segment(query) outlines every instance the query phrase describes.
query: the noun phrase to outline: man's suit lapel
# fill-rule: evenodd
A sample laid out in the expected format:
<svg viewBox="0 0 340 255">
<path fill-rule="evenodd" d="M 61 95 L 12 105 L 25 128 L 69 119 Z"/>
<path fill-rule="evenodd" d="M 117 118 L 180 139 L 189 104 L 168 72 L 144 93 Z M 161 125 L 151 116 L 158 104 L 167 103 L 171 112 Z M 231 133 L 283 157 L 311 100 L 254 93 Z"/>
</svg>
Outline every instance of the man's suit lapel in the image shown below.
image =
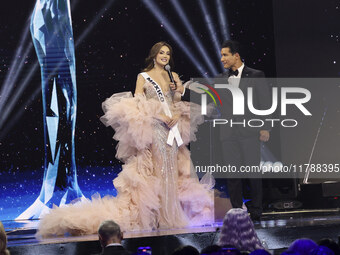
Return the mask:
<svg viewBox="0 0 340 255">
<path fill-rule="evenodd" d="M 243 92 L 247 87 L 249 79 L 247 78 L 250 78 L 250 71 L 248 67 L 246 66 L 244 66 L 241 77 L 239 85 L 239 87 Z"/>
<path fill-rule="evenodd" d="M 251 75 L 251 70 L 246 66 L 244 66 L 240 80 L 239 87 L 243 92 L 247 87 L 250 79 L 252 74 Z M 229 70 L 228 70 L 224 73 L 223 73 L 222 77 L 227 79 L 227 83 L 228 82 L 229 74 Z"/>
</svg>

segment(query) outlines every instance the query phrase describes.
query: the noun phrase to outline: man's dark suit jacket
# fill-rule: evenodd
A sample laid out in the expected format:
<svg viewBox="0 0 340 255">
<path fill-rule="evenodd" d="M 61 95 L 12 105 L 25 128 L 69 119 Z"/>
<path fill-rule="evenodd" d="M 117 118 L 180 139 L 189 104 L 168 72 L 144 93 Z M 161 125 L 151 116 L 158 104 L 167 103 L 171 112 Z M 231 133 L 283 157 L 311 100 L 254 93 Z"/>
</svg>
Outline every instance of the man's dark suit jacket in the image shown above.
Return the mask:
<svg viewBox="0 0 340 255">
<path fill-rule="evenodd" d="M 125 249 L 123 246 L 107 246 L 109 247 L 105 247 L 103 252 L 102 255 L 128 255 L 132 254 L 132 253 L 126 250 Z"/>
<path fill-rule="evenodd" d="M 248 110 L 247 101 L 247 89 L 252 86 L 253 90 L 253 104 L 255 109 L 262 110 L 270 109 L 272 98 L 268 86 L 264 79 L 265 77 L 262 71 L 254 69 L 244 66 L 241 76 L 239 87 L 242 91 L 244 95 L 244 108 L 245 112 L 244 115 L 233 115 L 233 99 L 230 91 L 224 92 L 220 89 L 218 91 L 221 97 L 223 105 L 221 108 L 221 119 L 227 119 L 230 123 L 230 118 L 235 122 L 242 122 L 245 118 L 246 122 L 246 128 L 241 125 L 236 125 L 231 128 L 229 123 L 220 126 L 220 139 L 223 140 L 227 139 L 233 134 L 242 137 L 248 137 L 258 135 L 260 130 L 270 130 L 271 123 L 264 121 L 265 125 L 262 127 L 248 127 L 247 121 L 251 119 L 263 119 L 270 118 L 270 116 L 259 116 L 255 115 Z M 229 71 L 228 69 L 226 72 L 219 75 L 215 78 L 218 78 L 217 82 L 221 82 L 228 83 Z M 251 125 L 259 125 L 259 122 L 255 122 Z"/>
</svg>

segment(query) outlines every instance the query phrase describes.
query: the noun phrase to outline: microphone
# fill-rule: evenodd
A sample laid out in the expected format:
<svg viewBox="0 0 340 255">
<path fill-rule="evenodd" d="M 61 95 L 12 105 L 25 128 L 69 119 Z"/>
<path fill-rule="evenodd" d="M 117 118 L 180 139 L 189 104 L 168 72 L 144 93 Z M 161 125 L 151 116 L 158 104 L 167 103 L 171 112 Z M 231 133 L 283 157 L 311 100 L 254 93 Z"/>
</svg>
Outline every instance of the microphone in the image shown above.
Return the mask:
<svg viewBox="0 0 340 255">
<path fill-rule="evenodd" d="M 173 76 L 171 72 L 171 68 L 169 64 L 165 65 L 164 69 L 166 70 L 169 76 L 171 82 L 175 84 L 175 89 L 177 89 L 177 86 L 175 81 L 174 80 Z"/>
</svg>

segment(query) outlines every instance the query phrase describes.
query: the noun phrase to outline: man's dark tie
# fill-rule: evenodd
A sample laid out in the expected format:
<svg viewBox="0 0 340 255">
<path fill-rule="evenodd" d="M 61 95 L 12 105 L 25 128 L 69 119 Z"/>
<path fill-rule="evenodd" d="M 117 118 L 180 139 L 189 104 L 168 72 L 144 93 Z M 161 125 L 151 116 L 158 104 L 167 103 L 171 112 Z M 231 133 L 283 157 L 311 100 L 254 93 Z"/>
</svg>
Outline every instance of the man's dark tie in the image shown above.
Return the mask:
<svg viewBox="0 0 340 255">
<path fill-rule="evenodd" d="M 229 69 L 228 77 L 232 76 L 235 75 L 233 76 L 238 76 L 239 72 L 237 68 L 234 72 L 232 69 Z"/>
</svg>

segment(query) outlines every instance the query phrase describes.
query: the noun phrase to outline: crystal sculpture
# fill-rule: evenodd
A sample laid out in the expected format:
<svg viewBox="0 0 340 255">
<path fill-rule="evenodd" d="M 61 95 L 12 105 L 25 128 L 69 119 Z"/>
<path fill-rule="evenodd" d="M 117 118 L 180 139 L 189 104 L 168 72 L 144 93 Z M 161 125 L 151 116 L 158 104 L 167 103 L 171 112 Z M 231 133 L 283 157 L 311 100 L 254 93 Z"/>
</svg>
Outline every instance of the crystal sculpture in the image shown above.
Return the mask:
<svg viewBox="0 0 340 255">
<path fill-rule="evenodd" d="M 43 109 L 44 133 L 45 151 L 44 174 L 42 188 L 39 196 L 33 204 L 16 219 L 27 219 L 38 218 L 45 213 L 55 204 L 59 206 L 68 203 L 73 200 L 84 197 L 78 185 L 77 179 L 75 157 L 75 144 L 74 139 L 76 118 L 77 96 L 76 83 L 74 42 L 71 21 L 70 5 L 69 0 L 37 0 L 31 19 L 30 29 L 41 70 Z"/>
</svg>

